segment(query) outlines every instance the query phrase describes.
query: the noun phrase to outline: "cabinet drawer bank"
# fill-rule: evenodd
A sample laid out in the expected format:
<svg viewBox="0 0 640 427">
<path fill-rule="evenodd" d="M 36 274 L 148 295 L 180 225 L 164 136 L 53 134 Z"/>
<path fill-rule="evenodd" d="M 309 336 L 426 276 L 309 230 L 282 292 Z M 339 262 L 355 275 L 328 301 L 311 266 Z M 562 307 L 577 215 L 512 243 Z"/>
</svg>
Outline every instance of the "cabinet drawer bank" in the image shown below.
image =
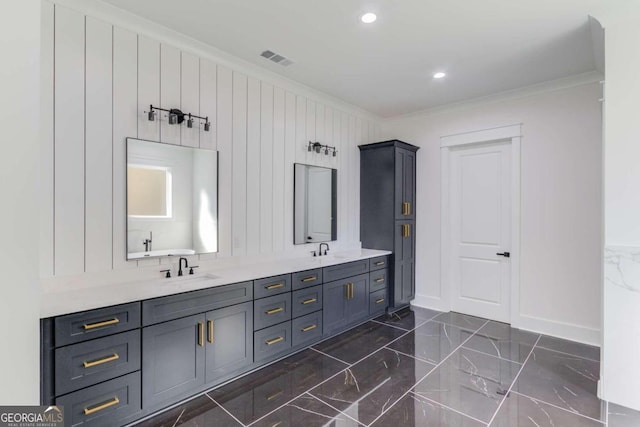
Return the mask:
<svg viewBox="0 0 640 427">
<path fill-rule="evenodd" d="M 330 266 L 208 288 L 43 319 L 41 323 L 41 366 L 42 372 L 41 403 L 64 405 L 66 418 L 75 426 L 123 426 L 282 358 L 378 315 L 386 308 L 388 255 L 384 255 Z M 374 281 L 384 276 L 384 283 Z"/>
</svg>

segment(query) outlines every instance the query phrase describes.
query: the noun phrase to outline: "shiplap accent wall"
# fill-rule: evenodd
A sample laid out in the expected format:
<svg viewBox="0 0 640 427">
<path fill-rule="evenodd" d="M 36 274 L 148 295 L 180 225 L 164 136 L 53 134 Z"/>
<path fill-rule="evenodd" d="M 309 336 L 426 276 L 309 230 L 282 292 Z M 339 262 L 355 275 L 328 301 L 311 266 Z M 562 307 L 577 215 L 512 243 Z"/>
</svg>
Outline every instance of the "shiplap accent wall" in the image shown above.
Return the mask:
<svg viewBox="0 0 640 427">
<path fill-rule="evenodd" d="M 160 264 L 173 261 L 153 259 L 126 262 L 125 137 L 131 137 L 219 150 L 219 253 L 199 256 L 200 261 L 242 256 L 283 254 L 302 250 L 293 246 L 293 162 L 338 168 L 338 246 L 359 243 L 359 156 L 357 145 L 377 140 L 380 132 L 376 121 L 354 110 L 335 108 L 309 96 L 303 96 L 290 89 L 216 63 L 214 59 L 203 57 L 57 4 L 44 2 L 43 30 L 50 33 L 52 43 L 43 45 L 43 58 L 49 58 L 54 72 L 44 71 L 52 80 L 50 90 L 45 90 L 45 100 L 51 99 L 52 129 L 45 133 L 43 164 L 44 183 L 41 276 L 70 276 Z M 169 125 L 165 116 L 153 122 L 146 120 L 149 104 L 210 116 L 213 131 L 204 133 L 203 128 Z M 307 143 L 310 139 L 338 147 L 338 158 L 307 152 Z"/>
</svg>

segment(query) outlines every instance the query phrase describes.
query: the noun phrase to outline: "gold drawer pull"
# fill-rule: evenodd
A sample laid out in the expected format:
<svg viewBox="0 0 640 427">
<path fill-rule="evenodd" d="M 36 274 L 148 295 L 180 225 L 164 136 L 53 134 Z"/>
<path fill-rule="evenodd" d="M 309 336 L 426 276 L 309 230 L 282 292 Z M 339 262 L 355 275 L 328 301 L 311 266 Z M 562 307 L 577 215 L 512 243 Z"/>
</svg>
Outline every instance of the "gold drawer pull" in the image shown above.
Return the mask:
<svg viewBox="0 0 640 427">
<path fill-rule="evenodd" d="M 98 360 L 90 361 L 91 362 L 84 361 L 83 364 L 84 368 L 88 368 L 96 366 L 113 361 L 119 359 L 119 354 L 115 353 L 110 356 Z"/>
<path fill-rule="evenodd" d="M 83 326 L 84 330 L 89 330 L 102 327 L 117 324 L 121 321 L 118 318 L 114 318 L 109 320 L 90 324 L 84 324 Z"/>
<path fill-rule="evenodd" d="M 97 406 L 91 408 L 87 407 L 84 408 L 84 414 L 86 415 L 90 415 L 108 408 L 116 405 L 120 403 L 119 399 L 118 397 L 114 397 L 114 398 L 108 401 Z"/>
<path fill-rule="evenodd" d="M 278 284 L 268 285 L 270 286 L 265 286 L 265 289 L 270 290 L 282 288 L 286 285 L 283 283 L 276 283 Z"/>
<path fill-rule="evenodd" d="M 304 306 L 305 305 L 312 303 L 317 302 L 317 299 L 315 298 L 311 298 L 306 300 L 305 300 L 301 302 Z"/>
<path fill-rule="evenodd" d="M 376 300 L 375 303 L 375 304 L 379 304 L 385 301 L 385 299 L 384 298 L 380 298 Z"/>
<path fill-rule="evenodd" d="M 383 278 L 377 278 L 379 279 L 375 279 L 375 283 L 380 283 L 384 282 L 385 279 Z"/>
<path fill-rule="evenodd" d="M 274 309 L 268 310 L 265 312 L 267 315 L 271 315 L 285 311 L 283 307 L 279 307 Z"/>
<path fill-rule="evenodd" d="M 276 338 L 271 340 L 266 340 L 265 343 L 266 344 L 270 346 L 274 344 L 278 343 L 284 340 L 284 337 L 280 336 Z"/>
<path fill-rule="evenodd" d="M 305 278 L 304 279 L 303 277 L 302 282 L 308 282 L 312 281 L 317 280 L 317 277 L 315 276 L 310 276 Z"/>
<path fill-rule="evenodd" d="M 204 323 L 202 322 L 198 322 L 198 345 L 202 347 L 204 347 Z"/>
<path fill-rule="evenodd" d="M 209 320 L 208 323 L 208 341 L 209 343 L 213 343 L 214 341 L 214 324 L 213 320 Z"/>
<path fill-rule="evenodd" d="M 317 328 L 317 325 L 315 324 L 311 324 L 313 325 L 310 325 L 301 329 L 302 332 L 307 332 L 316 328 Z"/>
<path fill-rule="evenodd" d="M 283 394 L 283 391 L 279 391 L 267 397 L 267 401 L 269 401 L 273 400 L 277 398 Z"/>
<path fill-rule="evenodd" d="M 381 266 L 385 265 L 385 262 L 383 261 L 379 261 L 375 263 L 375 266 Z"/>
</svg>

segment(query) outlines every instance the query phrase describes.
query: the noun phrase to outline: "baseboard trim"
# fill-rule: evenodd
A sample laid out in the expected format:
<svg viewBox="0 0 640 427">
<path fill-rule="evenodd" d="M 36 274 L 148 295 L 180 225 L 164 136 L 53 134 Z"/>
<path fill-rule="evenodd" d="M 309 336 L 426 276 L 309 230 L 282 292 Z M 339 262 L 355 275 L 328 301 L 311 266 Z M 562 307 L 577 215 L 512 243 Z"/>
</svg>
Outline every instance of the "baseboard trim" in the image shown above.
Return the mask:
<svg viewBox="0 0 640 427">
<path fill-rule="evenodd" d="M 445 305 L 442 298 L 425 295 L 416 295 L 414 299 L 410 302 L 411 306 L 414 306 L 433 310 L 440 311 L 450 311 L 449 307 L 445 307 Z"/>
<path fill-rule="evenodd" d="M 521 329 L 565 339 L 599 347 L 601 346 L 601 330 L 563 322 L 552 321 L 547 319 L 538 318 L 532 316 L 520 315 L 517 322 L 513 322 L 515 326 Z"/>
</svg>

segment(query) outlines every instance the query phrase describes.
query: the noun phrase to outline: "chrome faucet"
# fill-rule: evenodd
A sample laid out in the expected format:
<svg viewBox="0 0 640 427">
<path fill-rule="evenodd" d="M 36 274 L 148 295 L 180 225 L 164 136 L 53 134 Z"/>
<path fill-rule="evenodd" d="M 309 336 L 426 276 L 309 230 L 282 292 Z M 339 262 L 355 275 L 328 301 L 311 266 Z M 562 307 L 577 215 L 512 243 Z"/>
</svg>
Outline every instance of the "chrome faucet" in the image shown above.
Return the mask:
<svg viewBox="0 0 640 427">
<path fill-rule="evenodd" d="M 326 255 L 330 248 L 329 247 L 328 243 L 324 242 L 322 242 L 321 244 L 320 242 L 318 254 L 319 256 Z M 327 247 L 324 252 L 323 254 L 322 249 L 323 245 Z"/>
<path fill-rule="evenodd" d="M 179 259 L 179 265 L 178 276 L 183 276 L 182 263 L 184 259 L 184 268 L 187 269 L 188 267 L 188 261 L 186 258 L 182 257 L 180 258 Z"/>
<path fill-rule="evenodd" d="M 150 236 L 149 238 L 144 240 L 143 243 L 145 247 L 145 252 L 150 252 L 152 249 L 152 233 L 150 230 Z"/>
</svg>

